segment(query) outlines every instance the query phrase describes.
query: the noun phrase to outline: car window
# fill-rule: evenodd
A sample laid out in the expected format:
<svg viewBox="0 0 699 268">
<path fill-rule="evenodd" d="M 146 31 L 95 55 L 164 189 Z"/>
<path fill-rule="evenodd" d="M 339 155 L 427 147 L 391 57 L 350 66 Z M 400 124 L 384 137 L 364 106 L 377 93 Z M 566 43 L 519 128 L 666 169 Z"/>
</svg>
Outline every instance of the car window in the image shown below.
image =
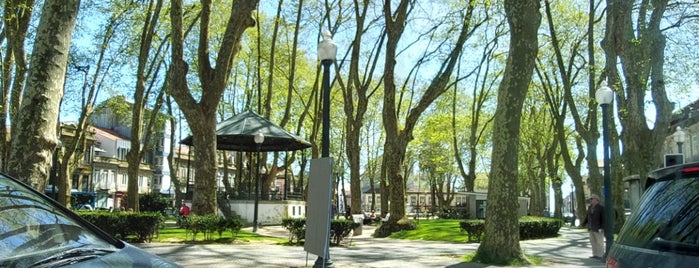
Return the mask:
<svg viewBox="0 0 699 268">
<path fill-rule="evenodd" d="M 101 248 L 116 248 L 102 239 L 64 213 L 65 212 L 38 194 L 30 190 L 24 185 L 0 174 L 0 267 L 3 261 L 21 258 L 23 263 L 33 259 L 41 259 L 48 255 L 67 250 L 80 247 Z"/>
<path fill-rule="evenodd" d="M 699 245 L 699 189 L 699 178 L 693 177 L 660 181 L 652 185 L 644 194 L 640 203 L 624 225 L 618 238 L 618 243 L 626 245 L 648 248 L 654 239 L 658 239 L 692 245 Z"/>
</svg>

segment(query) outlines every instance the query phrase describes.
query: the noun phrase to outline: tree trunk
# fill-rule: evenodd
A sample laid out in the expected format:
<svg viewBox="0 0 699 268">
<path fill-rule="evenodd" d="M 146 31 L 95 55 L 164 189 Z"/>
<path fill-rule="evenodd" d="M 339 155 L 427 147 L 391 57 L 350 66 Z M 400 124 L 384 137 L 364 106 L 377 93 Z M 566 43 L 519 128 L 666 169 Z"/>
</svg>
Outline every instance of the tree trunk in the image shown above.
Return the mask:
<svg viewBox="0 0 699 268">
<path fill-rule="evenodd" d="M 26 76 L 27 68 L 25 44 L 29 25 L 33 12 L 34 0 L 27 0 L 23 1 L 5 1 L 3 20 L 5 23 L 4 31 L 7 42 L 6 49 L 2 64 L 2 70 L 0 103 L 3 107 L 0 116 L 0 123 L 7 124 L 9 117 L 10 123 L 14 125 L 21 94 L 24 86 Z M 7 164 L 10 147 L 10 143 L 8 137 L 9 133 L 7 127 L 1 127 L 0 132 L 0 169 L 7 172 Z M 0 39 L 0 43 L 4 41 Z"/>
<path fill-rule="evenodd" d="M 519 243 L 519 228 L 517 212 L 519 207 L 517 186 L 518 170 L 518 153 L 520 134 L 520 124 L 523 104 L 530 83 L 538 49 L 538 40 L 537 33 L 541 19 L 539 0 L 505 0 L 504 5 L 507 18 L 510 27 L 510 47 L 504 74 L 498 92 L 498 101 L 493 128 L 493 140 L 492 161 L 488 191 L 485 226 L 485 236 L 477 251 L 476 258 L 487 263 L 509 263 L 514 260 L 528 261 L 522 252 Z"/>
<path fill-rule="evenodd" d="M 663 165 L 662 152 L 665 139 L 670 132 L 673 104 L 668 100 L 664 80 L 664 62 L 665 38 L 661 28 L 663 16 L 668 4 L 668 0 L 652 1 L 643 5 L 635 5 L 635 1 L 607 0 L 607 16 L 605 37 L 602 44 L 605 54 L 605 69 L 608 83 L 615 92 L 618 115 L 622 130 L 620 137 L 624 148 L 623 155 L 615 156 L 613 168 L 627 170 L 639 175 L 643 180 L 648 172 Z M 618 215 L 623 212 L 622 203 L 618 202 L 623 196 L 620 173 L 613 171 L 611 195 L 618 201 L 613 204 L 604 204 L 613 208 Z M 648 89 L 656 112 L 655 118 L 648 120 L 645 116 Z M 655 122 L 652 128 L 648 126 L 647 121 Z M 640 16 L 647 19 L 634 19 Z M 612 136 L 617 130 L 613 129 Z M 641 24 L 634 25 L 634 21 Z"/>
<path fill-rule="evenodd" d="M 171 138 L 170 143 L 166 146 L 169 146 L 169 153 L 167 157 L 171 183 L 174 188 L 175 208 L 180 208 L 182 204 L 181 205 L 182 195 L 182 184 L 181 179 L 179 176 L 179 171 L 180 163 L 182 158 L 180 152 L 176 150 L 177 146 L 176 145 L 177 142 L 175 138 Z M 168 113 L 168 117 L 170 122 L 170 137 L 177 137 L 176 136 L 176 129 L 177 123 L 176 118 L 172 110 L 172 98 L 168 96 L 166 100 L 166 104 Z M 175 155 L 177 155 L 177 163 L 175 160 Z"/>
<path fill-rule="evenodd" d="M 47 0 L 44 4 L 35 42 L 32 51 L 32 65 L 29 70 L 26 88 L 22 97 L 22 102 L 12 132 L 12 142 L 8 165 L 14 169 L 8 171 L 9 175 L 24 181 L 37 190 L 43 192 L 51 169 L 53 152 L 58 144 L 57 129 L 59 107 L 63 94 L 63 88 L 71 39 L 80 3 L 80 0 Z"/>
<path fill-rule="evenodd" d="M 209 37 L 209 24 L 212 12 L 211 8 L 212 4 L 210 0 L 202 0 L 197 56 L 197 70 L 202 89 L 200 100 L 197 102 L 188 88 L 187 78 L 188 66 L 184 59 L 184 37 L 182 27 L 183 11 L 182 0 L 172 0 L 171 5 L 172 35 L 172 61 L 170 77 L 172 94 L 186 117 L 192 133 L 195 159 L 193 165 L 196 171 L 194 180 L 195 188 L 192 206 L 192 213 L 200 215 L 216 214 L 216 180 L 217 176 L 216 167 L 217 160 L 216 149 L 216 111 L 229 77 L 233 60 L 240 50 L 242 36 L 245 30 L 255 25 L 252 13 L 259 1 L 254 0 L 240 1 L 235 1 L 231 7 L 231 13 L 218 51 L 214 68 L 211 61 Z"/>
<path fill-rule="evenodd" d="M 390 204 L 389 210 L 391 215 L 387 223 L 384 224 L 376 231 L 382 236 L 401 229 L 397 222 L 405 216 L 405 190 L 406 180 L 401 170 L 408 144 L 413 138 L 413 131 L 420 116 L 434 101 L 446 91 L 448 83 L 460 56 L 464 45 L 472 30 L 470 23 L 475 1 L 470 2 L 457 38 L 447 57 L 442 61 L 442 67 L 434 76 L 422 96 L 418 98 L 417 104 L 409 110 L 403 123 L 399 124 L 398 117 L 400 104 L 396 97 L 397 88 L 395 78 L 396 57 L 398 44 L 404 31 L 410 5 L 410 1 L 402 0 L 394 13 L 391 7 L 391 1 L 387 1 L 384 5 L 384 14 L 386 25 L 387 37 L 386 54 L 384 64 L 384 92 L 382 117 L 386 136 L 384 148 L 385 177 L 388 183 Z"/>
</svg>

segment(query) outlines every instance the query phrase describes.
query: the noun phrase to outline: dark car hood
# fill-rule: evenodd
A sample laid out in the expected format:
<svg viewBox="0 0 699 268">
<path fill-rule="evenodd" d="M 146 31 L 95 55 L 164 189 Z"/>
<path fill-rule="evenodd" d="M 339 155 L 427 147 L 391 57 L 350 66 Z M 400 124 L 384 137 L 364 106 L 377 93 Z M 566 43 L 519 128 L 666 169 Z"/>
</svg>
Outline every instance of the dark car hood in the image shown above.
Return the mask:
<svg viewBox="0 0 699 268">
<path fill-rule="evenodd" d="M 125 243 L 125 247 L 113 253 L 97 258 L 81 262 L 66 267 L 75 268 L 83 268 L 106 267 L 161 267 L 166 268 L 173 267 L 181 267 L 181 266 L 157 256 L 150 254 L 127 243 Z"/>
</svg>

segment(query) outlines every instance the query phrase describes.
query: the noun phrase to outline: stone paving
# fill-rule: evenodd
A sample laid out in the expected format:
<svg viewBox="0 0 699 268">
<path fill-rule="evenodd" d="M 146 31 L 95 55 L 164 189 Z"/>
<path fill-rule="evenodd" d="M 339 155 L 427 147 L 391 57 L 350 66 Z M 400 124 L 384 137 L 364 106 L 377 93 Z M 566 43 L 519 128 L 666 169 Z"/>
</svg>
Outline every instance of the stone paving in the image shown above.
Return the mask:
<svg viewBox="0 0 699 268">
<path fill-rule="evenodd" d="M 474 263 L 466 263 L 460 260 L 463 255 L 474 252 L 478 247 L 479 243 L 453 243 L 377 238 L 370 237 L 374 230 L 374 226 L 363 226 L 362 235 L 347 237 L 348 246 L 330 247 L 330 259 L 336 268 L 383 267 L 478 267 L 497 267 Z M 151 243 L 136 245 L 148 251 L 187 267 L 312 267 L 318 256 L 306 253 L 302 246 L 285 246 L 262 243 L 220 244 L 180 244 Z M 604 263 L 590 258 L 591 252 L 586 230 L 563 227 L 560 232 L 561 236 L 554 238 L 524 241 L 519 244 L 526 255 L 542 257 L 545 263 L 538 267 L 604 267 Z M 287 238 L 288 232 L 279 226 L 265 226 L 257 229 L 259 234 Z"/>
</svg>

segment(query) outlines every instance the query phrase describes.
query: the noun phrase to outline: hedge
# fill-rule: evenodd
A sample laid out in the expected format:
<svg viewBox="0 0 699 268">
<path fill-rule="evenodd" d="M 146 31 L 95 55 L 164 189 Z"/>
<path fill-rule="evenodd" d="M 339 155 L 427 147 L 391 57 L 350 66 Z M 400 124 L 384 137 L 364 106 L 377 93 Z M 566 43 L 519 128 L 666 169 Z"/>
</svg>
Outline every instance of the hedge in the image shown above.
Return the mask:
<svg viewBox="0 0 699 268">
<path fill-rule="evenodd" d="M 558 236 L 558 233 L 563 224 L 563 221 L 559 219 L 544 217 L 524 216 L 519 219 L 519 230 L 520 240 L 528 240 L 554 237 Z M 461 230 L 468 232 L 468 241 L 480 241 L 485 231 L 484 220 L 478 219 L 470 220 L 461 221 L 460 224 Z"/>
<path fill-rule="evenodd" d="M 162 214 L 155 212 L 144 212 L 140 213 L 132 212 L 124 212 L 90 211 L 76 211 L 76 213 L 89 222 L 111 235 L 124 240 L 131 238 L 135 242 L 150 242 L 159 229 L 161 224 L 164 220 Z"/>
<path fill-rule="evenodd" d="M 351 220 L 343 219 L 334 219 L 331 221 L 330 232 L 330 241 L 332 245 L 340 245 L 344 239 L 356 228 L 357 228 L 361 225 Z M 289 244 L 300 244 L 300 241 L 305 238 L 306 224 L 306 218 L 286 218 L 282 220 L 282 227 L 289 231 Z"/>
</svg>

